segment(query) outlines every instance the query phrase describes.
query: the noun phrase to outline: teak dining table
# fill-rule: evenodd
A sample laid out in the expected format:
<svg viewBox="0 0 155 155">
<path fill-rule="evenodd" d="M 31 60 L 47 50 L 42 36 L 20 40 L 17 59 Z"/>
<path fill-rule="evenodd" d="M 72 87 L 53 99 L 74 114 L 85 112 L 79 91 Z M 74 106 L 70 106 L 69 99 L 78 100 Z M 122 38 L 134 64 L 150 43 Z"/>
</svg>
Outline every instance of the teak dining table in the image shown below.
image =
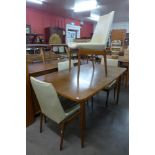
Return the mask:
<svg viewBox="0 0 155 155">
<path fill-rule="evenodd" d="M 74 67 L 69 70 L 68 70 L 57 72 L 52 73 L 37 77 L 37 79 L 50 83 L 52 83 L 55 88 L 57 93 L 62 96 L 75 102 L 80 105 L 80 111 L 81 111 L 80 115 L 80 119 L 81 139 L 81 147 L 84 147 L 84 132 L 86 124 L 85 115 L 85 104 L 87 100 L 96 94 L 115 79 L 117 80 L 117 96 L 116 103 L 114 104 L 118 104 L 121 76 L 125 71 L 126 69 L 124 68 L 108 66 L 107 69 L 107 77 L 105 74 L 104 66 L 100 64 L 95 64 L 94 68 L 93 66 L 89 64 L 85 64 L 87 65 L 82 65 L 80 66 L 80 70 L 78 72 L 78 67 Z"/>
</svg>

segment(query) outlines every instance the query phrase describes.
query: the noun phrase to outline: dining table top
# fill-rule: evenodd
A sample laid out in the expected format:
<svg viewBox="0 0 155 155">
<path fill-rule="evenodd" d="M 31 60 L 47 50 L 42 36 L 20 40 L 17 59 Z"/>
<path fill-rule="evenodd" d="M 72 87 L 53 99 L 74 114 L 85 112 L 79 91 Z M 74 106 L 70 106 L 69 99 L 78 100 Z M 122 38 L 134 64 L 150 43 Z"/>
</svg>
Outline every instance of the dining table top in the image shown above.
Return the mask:
<svg viewBox="0 0 155 155">
<path fill-rule="evenodd" d="M 52 83 L 56 90 L 58 94 L 71 100 L 79 103 L 82 102 L 87 101 L 90 97 L 94 96 L 97 92 L 103 89 L 103 88 L 114 80 L 118 78 L 124 73 L 126 69 L 124 68 L 109 66 L 107 67 L 108 71 L 107 77 L 105 74 L 104 66 L 100 64 L 95 64 L 95 67 L 93 68 L 92 64 L 84 64 L 86 65 L 81 65 L 78 73 L 78 66 L 71 68 L 70 72 L 69 70 L 60 71 L 36 77 L 38 78 L 36 79 L 50 83 Z"/>
</svg>

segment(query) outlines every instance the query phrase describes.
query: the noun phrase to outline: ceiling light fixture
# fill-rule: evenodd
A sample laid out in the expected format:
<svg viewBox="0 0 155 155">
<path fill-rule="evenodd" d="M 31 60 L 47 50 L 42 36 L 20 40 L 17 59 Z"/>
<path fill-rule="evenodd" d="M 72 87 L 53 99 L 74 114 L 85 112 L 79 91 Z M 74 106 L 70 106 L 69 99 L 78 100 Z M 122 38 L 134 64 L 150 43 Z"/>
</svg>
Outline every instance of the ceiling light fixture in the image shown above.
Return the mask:
<svg viewBox="0 0 155 155">
<path fill-rule="evenodd" d="M 100 6 L 97 5 L 97 1 L 95 0 L 85 0 L 87 1 L 82 1 L 75 3 L 74 8 L 73 7 L 74 12 L 82 12 L 91 10 L 96 9 Z"/>
<path fill-rule="evenodd" d="M 39 4 L 43 4 L 43 0 L 28 0 L 26 1 Z"/>
</svg>

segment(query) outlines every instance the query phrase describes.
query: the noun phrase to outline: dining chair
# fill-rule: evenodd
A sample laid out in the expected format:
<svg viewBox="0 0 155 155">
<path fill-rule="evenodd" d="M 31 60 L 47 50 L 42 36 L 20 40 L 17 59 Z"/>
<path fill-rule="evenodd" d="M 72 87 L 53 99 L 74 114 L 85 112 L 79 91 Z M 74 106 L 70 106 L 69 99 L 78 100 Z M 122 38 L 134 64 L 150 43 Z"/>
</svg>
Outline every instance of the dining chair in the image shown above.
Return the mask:
<svg viewBox="0 0 155 155">
<path fill-rule="evenodd" d="M 63 144 L 64 132 L 66 125 L 76 118 L 80 115 L 80 106 L 77 104 L 75 104 L 72 108 L 65 110 L 63 108 L 61 103 L 59 99 L 56 91 L 54 87 L 51 83 L 43 82 L 33 77 L 30 77 L 31 83 L 37 98 L 41 109 L 40 126 L 40 132 L 42 132 L 42 124 L 43 118 L 47 117 L 55 122 L 59 125 L 60 129 L 61 140 L 60 143 L 60 150 L 62 150 Z M 82 139 L 81 140 L 82 142 Z"/>
<path fill-rule="evenodd" d="M 114 15 L 114 11 L 111 12 L 105 15 L 101 16 L 100 17 L 99 21 L 98 21 L 94 32 L 91 40 L 90 41 L 90 42 L 83 43 L 79 43 L 73 42 L 68 43 L 68 47 L 70 48 L 70 52 L 71 54 L 71 49 L 78 49 L 78 71 L 80 68 L 80 59 L 81 55 L 103 55 L 104 57 L 105 70 L 105 74 L 107 75 L 107 71 L 106 54 L 106 49 L 108 40 L 111 27 Z M 94 63 L 92 60 L 92 62 L 94 68 Z"/>
<path fill-rule="evenodd" d="M 113 81 L 109 84 L 103 89 L 102 90 L 107 92 L 106 102 L 106 106 L 107 108 L 108 104 L 109 93 L 112 88 L 114 88 L 114 100 L 115 98 L 116 86 L 116 82 L 118 81 L 115 80 Z M 118 59 L 107 59 L 107 66 L 118 66 Z M 94 100 L 92 96 L 91 99 L 91 103 L 92 113 L 93 111 L 93 100 Z M 101 65 L 104 65 L 104 60 L 102 57 L 101 61 Z"/>
<path fill-rule="evenodd" d="M 104 88 L 104 89 L 102 90 L 107 92 L 106 103 L 106 108 L 108 105 L 108 101 L 110 89 L 111 91 L 114 87 L 114 101 L 115 99 L 115 94 L 116 90 L 115 92 L 116 88 L 116 82 L 118 81 L 115 80 L 113 81 Z M 107 59 L 107 66 L 114 66 L 118 67 L 118 59 Z M 104 65 L 104 62 L 102 61 L 104 61 L 102 57 L 101 61 L 101 65 Z"/>
<path fill-rule="evenodd" d="M 58 62 L 58 71 L 66 70 L 69 69 L 69 60 L 61 62 Z M 71 69 L 74 65 L 73 60 L 71 60 Z"/>
</svg>

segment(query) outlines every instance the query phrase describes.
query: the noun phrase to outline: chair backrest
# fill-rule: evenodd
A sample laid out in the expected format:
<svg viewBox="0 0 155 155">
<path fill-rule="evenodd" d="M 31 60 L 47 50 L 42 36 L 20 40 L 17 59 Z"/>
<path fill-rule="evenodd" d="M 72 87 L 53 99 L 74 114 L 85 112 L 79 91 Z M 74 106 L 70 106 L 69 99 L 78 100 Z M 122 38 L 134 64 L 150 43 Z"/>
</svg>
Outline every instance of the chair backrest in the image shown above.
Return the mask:
<svg viewBox="0 0 155 155">
<path fill-rule="evenodd" d="M 118 66 L 118 59 L 107 59 L 107 66 Z M 104 59 L 102 57 L 101 62 L 101 64 L 104 65 Z"/>
<path fill-rule="evenodd" d="M 44 114 L 52 120 L 58 123 L 60 123 L 65 117 L 65 113 L 59 99 L 55 90 L 52 84 L 50 83 L 43 82 L 33 77 L 30 77 L 31 83 L 37 98 L 42 112 Z"/>
<path fill-rule="evenodd" d="M 129 56 L 129 47 L 126 47 L 128 48 L 124 49 L 124 56 Z"/>
<path fill-rule="evenodd" d="M 101 44 L 106 45 L 108 40 L 109 35 L 111 28 L 111 27 L 113 20 L 114 15 L 114 11 L 113 11 L 108 14 L 101 16 L 97 24 L 93 35 L 91 41 L 93 43 L 103 43 Z"/>
<path fill-rule="evenodd" d="M 69 69 L 69 61 L 68 60 L 63 62 L 58 62 L 58 71 L 66 70 Z M 72 59 L 71 62 L 71 68 L 74 66 L 73 63 Z"/>
</svg>

